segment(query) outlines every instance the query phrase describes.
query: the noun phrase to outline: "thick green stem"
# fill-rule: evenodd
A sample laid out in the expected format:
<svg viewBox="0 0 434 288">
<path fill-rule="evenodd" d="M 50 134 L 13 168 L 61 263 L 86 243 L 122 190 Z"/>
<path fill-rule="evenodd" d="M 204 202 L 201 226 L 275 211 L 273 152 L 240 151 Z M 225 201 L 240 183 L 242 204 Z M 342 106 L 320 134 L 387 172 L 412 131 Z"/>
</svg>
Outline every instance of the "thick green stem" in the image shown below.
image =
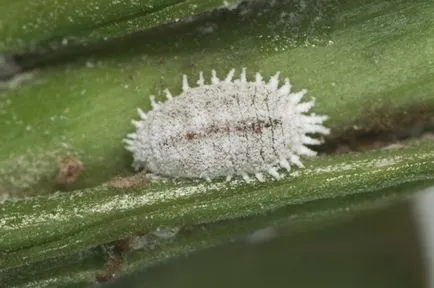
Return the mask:
<svg viewBox="0 0 434 288">
<path fill-rule="evenodd" d="M 334 198 L 352 194 L 371 192 L 402 183 L 434 178 L 434 160 L 433 145 L 429 143 L 424 145 L 395 151 L 384 151 L 367 154 L 342 156 L 333 158 L 320 158 L 310 161 L 307 168 L 288 175 L 284 180 L 250 184 L 236 181 L 232 183 L 218 182 L 212 184 L 183 182 L 179 183 L 150 183 L 138 188 L 129 190 L 110 187 L 106 185 L 69 193 L 60 193 L 50 196 L 43 196 L 16 202 L 7 202 L 0 207 L 2 215 L 0 233 L 0 249 L 3 253 L 0 263 L 0 268 L 12 267 L 58 255 L 67 254 L 94 246 L 134 235 L 153 231 L 160 227 L 177 227 L 250 216 L 290 205 L 305 203 L 313 200 Z"/>
</svg>

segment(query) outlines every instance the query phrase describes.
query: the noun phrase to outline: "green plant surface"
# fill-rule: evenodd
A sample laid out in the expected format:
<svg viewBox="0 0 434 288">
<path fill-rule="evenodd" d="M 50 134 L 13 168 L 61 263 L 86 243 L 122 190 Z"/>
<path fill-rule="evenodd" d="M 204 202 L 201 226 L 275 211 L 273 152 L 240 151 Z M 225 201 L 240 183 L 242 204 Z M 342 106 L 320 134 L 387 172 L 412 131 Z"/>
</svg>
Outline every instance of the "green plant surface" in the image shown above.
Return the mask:
<svg viewBox="0 0 434 288">
<path fill-rule="evenodd" d="M 304 160 L 307 169 L 293 171 L 280 181 L 247 184 L 239 180 L 229 183 L 218 181 L 211 183 L 186 181 L 150 182 L 131 188 L 116 188 L 106 183 L 115 176 L 132 174 L 131 157 L 122 146 L 121 140 L 132 130 L 131 119 L 137 118 L 135 108 L 150 109 L 148 96 L 154 94 L 161 101 L 163 89 L 169 88 L 175 96 L 181 89 L 181 76 L 185 73 L 193 84 L 202 70 L 208 79 L 213 68 L 221 78 L 232 68 L 247 68 L 249 80 L 258 70 L 266 79 L 280 70 L 282 77 L 289 77 L 295 91 L 306 88 L 309 96 L 316 97 L 315 112 L 331 117 L 326 123 L 332 132 L 325 142 L 360 133 L 393 133 L 429 123 L 433 115 L 434 89 L 432 61 L 434 54 L 434 3 L 428 0 L 354 1 L 284 1 L 271 5 L 262 3 L 240 10 L 217 11 L 174 25 L 158 25 L 214 8 L 209 1 L 142 1 L 136 15 L 134 6 L 124 5 L 119 15 L 113 5 L 104 6 L 102 14 L 96 14 L 95 6 L 88 6 L 85 14 L 81 1 L 65 2 L 49 21 L 25 31 L 23 24 L 49 14 L 49 5 L 34 3 L 19 13 L 21 6 L 31 2 L 0 0 L 0 6 L 9 8 L 0 12 L 0 51 L 28 48 L 35 42 L 74 36 L 80 40 L 61 47 L 54 45 L 51 51 L 37 56 L 53 61 L 32 73 L 33 80 L 8 90 L 0 90 L 0 196 L 38 196 L 0 204 L 0 271 L 5 275 L 43 263 L 49 266 L 41 274 L 43 279 L 59 279 L 67 284 L 91 277 L 101 266 L 101 255 L 92 250 L 105 243 L 154 231 L 161 227 L 179 227 L 217 224 L 209 235 L 197 235 L 189 248 L 180 238 L 150 255 L 138 254 L 129 268 L 161 261 L 177 254 L 231 238 L 236 230 L 247 232 L 264 224 L 296 215 L 294 211 L 318 201 L 325 201 L 324 214 L 331 214 L 343 198 L 355 196 L 354 205 L 363 205 L 363 194 L 382 198 L 381 189 L 404 183 L 434 179 L 434 157 L 432 141 L 410 141 L 405 148 L 344 155 L 328 155 Z M 57 181 L 59 161 L 69 157 L 80 160 L 85 168 L 76 182 L 65 185 Z M 91 259 L 88 267 L 78 265 L 70 279 L 59 271 L 53 259 L 64 261 L 66 271 L 74 263 Z M 198 10 L 183 10 L 178 7 L 198 2 Z M 146 10 L 146 4 L 153 2 L 155 10 Z M 243 220 L 253 222 L 243 231 Z M 268 217 L 273 211 L 281 211 L 276 218 Z M 31 276 L 18 281 L 30 283 Z M 68 16 L 74 17 L 73 23 L 68 23 Z M 75 257 L 86 250 L 83 258 Z M 138 26 L 131 25 L 135 21 L 142 23 Z M 219 229 L 227 231 L 219 236 Z M 308 212 L 303 219 L 310 220 Z M 52 193 L 60 189 L 69 191 Z"/>
<path fill-rule="evenodd" d="M 68 193 L 58 193 L 54 195 L 36 197 L 16 202 L 6 202 L 0 207 L 2 215 L 0 230 L 0 250 L 3 254 L 0 261 L 0 268 L 13 267 L 59 255 L 67 254 L 134 235 L 153 231 L 160 227 L 178 227 L 250 216 L 291 205 L 306 203 L 314 200 L 335 198 L 353 194 L 371 192 L 399 184 L 433 178 L 434 162 L 433 143 L 426 144 L 395 151 L 383 151 L 329 158 L 322 156 L 309 162 L 307 168 L 296 172 L 282 180 L 254 184 L 217 182 L 213 184 L 203 183 L 151 183 L 139 188 L 128 190 L 115 188 L 105 185 Z"/>
<path fill-rule="evenodd" d="M 423 287 L 427 281 L 423 272 L 427 271 L 424 254 L 419 245 L 418 233 L 411 208 L 412 201 L 406 201 L 377 211 L 364 212 L 341 224 L 324 227 L 317 227 L 301 233 L 294 233 L 292 225 L 274 227 L 261 232 L 269 237 L 258 241 L 235 241 L 209 249 L 193 252 L 186 256 L 178 257 L 158 266 L 139 270 L 108 285 L 108 287 L 141 287 L 145 286 L 158 287 L 261 287 L 271 284 L 275 287 L 284 287 L 289 283 L 294 287 L 374 287 L 378 288 L 391 287 Z M 222 277 L 215 277 L 216 273 Z"/>
<path fill-rule="evenodd" d="M 86 251 L 81 251 L 75 254 L 46 260 L 41 262 L 32 263 L 28 265 L 5 270 L 1 270 L 0 279 L 2 284 L 8 283 L 8 287 L 45 287 L 51 285 L 56 285 L 56 287 L 64 287 L 70 285 L 75 285 L 75 287 L 87 287 L 86 285 L 92 284 L 96 274 L 104 269 L 104 265 L 106 261 L 105 256 L 102 249 L 97 248 Z"/>
<path fill-rule="evenodd" d="M 413 182 L 395 187 L 388 188 L 371 193 L 354 194 L 330 199 L 310 201 L 305 203 L 290 205 L 268 212 L 255 215 L 230 220 L 199 224 L 180 231 L 173 237 L 149 243 L 141 249 L 134 249 L 127 252 L 120 273 L 124 275 L 142 269 L 160 264 L 175 257 L 194 251 L 228 242 L 230 240 L 242 238 L 258 229 L 283 226 L 290 227 L 292 233 L 303 233 L 319 227 L 323 228 L 346 222 L 364 211 L 382 209 L 402 200 L 415 192 L 432 185 L 432 181 L 422 181 L 421 183 Z M 2 281 L 19 287 L 32 285 L 36 287 L 42 286 L 48 283 L 56 283 L 57 287 L 62 287 L 70 285 L 79 285 L 83 286 L 94 283 L 96 275 L 105 270 L 105 254 L 99 245 L 97 247 L 64 256 L 50 258 L 23 266 L 2 270 Z"/>
<path fill-rule="evenodd" d="M 430 1 L 397 1 L 377 2 L 378 1 L 340 2 L 326 5 L 322 2 L 312 2 L 303 9 L 291 2 L 251 11 L 242 17 L 234 11 L 216 13 L 194 22 L 174 27 L 165 27 L 115 40 L 98 47 L 81 49 L 80 57 L 71 63 L 46 69 L 34 75 L 34 83 L 1 93 L 0 102 L 0 173 L 0 186 L 13 191 L 41 194 L 57 190 L 59 186 L 55 182 L 56 160 L 67 155 L 76 155 L 84 163 L 85 171 L 77 182 L 70 185 L 69 189 L 93 186 L 114 176 L 130 173 L 131 156 L 123 149 L 121 139 L 133 129 L 129 121 L 136 117 L 136 106 L 146 110 L 150 108 L 148 96 L 154 94 L 162 100 L 162 90 L 168 88 L 176 95 L 180 90 L 181 75 L 186 72 L 192 86 L 201 70 L 209 78 L 211 69 L 216 69 L 221 77 L 233 67 L 239 72 L 242 67 L 247 67 L 249 79 L 258 70 L 267 78 L 277 71 L 290 78 L 295 90 L 308 89 L 308 97 L 316 97 L 315 112 L 331 116 L 326 125 L 332 129 L 331 139 L 339 138 L 344 133 L 366 131 L 395 131 L 422 121 L 432 111 L 434 85 L 431 61 L 434 55 L 434 29 L 433 20 L 434 4 Z M 209 23 L 216 25 L 213 33 L 204 33 L 201 29 Z"/>
<path fill-rule="evenodd" d="M 192 16 L 224 6 L 223 1 L 203 0 L 148 0 L 130 1 L 120 0 L 106 1 L 96 0 L 86 1 L 82 0 L 62 1 L 53 0 L 37 1 L 22 0 L 14 1 L 1 0 L 0 6 L 0 51 L 10 51 L 28 49 L 30 45 L 44 45 L 48 47 L 52 46 L 67 45 L 68 41 L 87 42 L 99 40 L 104 40 L 168 23 L 176 22 L 185 17 Z M 229 0 L 227 5 L 234 4 L 236 0 Z"/>
</svg>

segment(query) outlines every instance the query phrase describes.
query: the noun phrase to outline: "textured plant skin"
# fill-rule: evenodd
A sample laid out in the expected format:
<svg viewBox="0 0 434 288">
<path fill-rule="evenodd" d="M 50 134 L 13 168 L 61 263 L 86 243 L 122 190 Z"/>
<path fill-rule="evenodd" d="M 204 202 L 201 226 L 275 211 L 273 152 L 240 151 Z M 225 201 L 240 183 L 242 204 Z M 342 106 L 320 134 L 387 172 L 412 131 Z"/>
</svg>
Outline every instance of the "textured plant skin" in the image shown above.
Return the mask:
<svg viewBox="0 0 434 288">
<path fill-rule="evenodd" d="M 54 45 L 67 45 L 69 40 L 80 42 L 94 42 L 139 31 L 160 25 L 179 21 L 180 19 L 225 6 L 222 1 L 202 0 L 150 0 L 128 1 L 119 0 L 111 1 L 103 1 L 99 0 L 85 1 L 81 0 L 65 1 L 50 0 L 46 1 L 32 1 L 24 0 L 14 1 L 0 0 L 0 8 L 0 51 L 11 52 L 30 48 L 29 45 L 42 44 L 48 47 Z M 229 0 L 227 4 L 234 4 L 235 0 Z"/>
<path fill-rule="evenodd" d="M 329 158 L 321 157 L 309 161 L 307 168 L 287 176 L 284 180 L 253 184 L 217 182 L 210 184 L 206 182 L 196 183 L 189 182 L 160 184 L 150 183 L 134 189 L 127 189 L 112 188 L 106 185 L 69 193 L 59 193 L 49 196 L 43 196 L 15 202 L 6 202 L 0 208 L 2 212 L 0 250 L 3 254 L 0 261 L 0 268 L 12 267 L 58 255 L 70 254 L 87 248 L 137 234 L 142 234 L 153 231 L 159 227 L 177 227 L 250 216 L 290 205 L 305 203 L 315 200 L 339 197 L 354 194 L 371 192 L 403 183 L 430 179 L 434 179 L 434 156 L 432 143 L 395 151 L 383 151 Z"/>
<path fill-rule="evenodd" d="M 122 146 L 121 139 L 132 130 L 130 120 L 134 118 L 136 106 L 149 111 L 148 95 L 156 94 L 158 100 L 162 99 L 162 89 L 169 88 L 175 95 L 182 89 L 179 77 L 183 72 L 193 78 L 201 71 L 215 69 L 222 74 L 232 67 L 240 68 L 247 65 L 248 71 L 260 71 L 265 78 L 279 71 L 290 78 L 295 90 L 306 88 L 309 96 L 316 97 L 315 113 L 331 116 L 326 125 L 332 130 L 328 140 L 338 138 L 344 133 L 396 131 L 409 124 L 419 123 L 421 110 L 431 113 L 434 102 L 433 94 L 434 88 L 427 59 L 434 59 L 431 12 L 434 8 L 430 2 L 400 3 L 384 3 L 387 8 L 374 3 L 343 4 L 330 7 L 317 4 L 311 10 L 321 12 L 321 23 L 312 23 L 315 13 L 300 12 L 300 23 L 310 22 L 309 29 L 303 26 L 295 30 L 287 24 L 264 25 L 282 14 L 282 7 L 271 7 L 259 17 L 253 12 L 242 17 L 226 12 L 186 25 L 141 33 L 108 45 L 103 45 L 96 50 L 84 49 L 82 57 L 70 64 L 51 68 L 34 75 L 34 83 L 3 93 L 1 100 L 0 127 L 1 134 L 0 161 L 0 185 L 10 187 L 6 178 L 17 177 L 14 165 L 21 156 L 25 160 L 38 155 L 40 162 L 49 162 L 53 169 L 40 170 L 36 181 L 23 191 L 12 185 L 11 189 L 30 194 L 48 193 L 58 189 L 55 172 L 57 158 L 67 154 L 77 155 L 85 169 L 77 181 L 68 185 L 67 190 L 93 186 L 121 174 L 130 173 L 131 156 Z M 209 22 L 218 25 L 214 33 L 204 33 L 199 29 Z M 276 36 L 280 34 L 291 35 L 284 39 L 263 39 L 268 35 Z M 395 19 L 405 12 L 406 26 Z M 388 28 L 379 29 L 379 20 Z M 322 27 L 332 25 L 332 29 L 326 30 Z M 250 80 L 255 76 L 247 74 Z"/>
<path fill-rule="evenodd" d="M 65 17 L 51 19 L 50 29 L 20 30 L 29 16 L 20 8 L 30 2 L 0 0 L 1 7 L 10 7 L 0 11 L 0 36 L 12 33 L 0 38 L 0 52 L 27 49 L 35 42 L 78 34 L 85 43 L 97 42 L 104 37 L 125 36 L 92 46 L 67 47 L 51 51 L 56 64 L 34 72 L 32 82 L 18 85 L 15 89 L 0 91 L 0 194 L 7 192 L 14 196 L 41 195 L 35 198 L 0 204 L 0 280 L 45 262 L 53 273 L 43 271 L 40 277 L 61 279 L 65 283 L 88 282 L 101 267 L 103 256 L 96 251 L 99 245 L 163 227 L 197 226 L 206 223 L 229 231 L 221 240 L 229 240 L 244 225 L 242 219 L 256 219 L 264 225 L 271 224 L 268 212 L 279 211 L 282 220 L 293 214 L 293 207 L 305 207 L 316 201 L 329 201 L 324 210 L 332 214 L 340 198 L 350 195 L 370 195 L 377 196 L 378 189 L 408 182 L 433 179 L 433 143 L 406 142 L 407 148 L 341 156 L 329 155 L 306 161 L 306 169 L 300 170 L 280 181 L 248 184 L 241 182 L 233 186 L 222 182 L 141 183 L 131 188 L 113 187 L 106 183 L 114 177 L 131 174 L 131 157 L 120 141 L 131 131 L 130 120 L 135 117 L 135 107 L 150 109 L 148 95 L 155 94 L 161 101 L 163 88 L 169 88 L 175 94 L 181 90 L 180 75 L 184 73 L 194 78 L 199 72 L 214 69 L 220 74 L 233 67 L 259 71 L 266 77 L 279 70 L 290 78 L 295 90 L 308 88 L 308 95 L 317 98 L 314 112 L 330 116 L 327 125 L 332 132 L 326 142 L 362 132 L 378 134 L 406 130 L 431 118 L 434 107 L 434 86 L 431 61 L 434 57 L 434 4 L 430 1 L 305 1 L 308 5 L 304 10 L 296 5 L 273 6 L 239 16 L 233 11 L 210 14 L 185 24 L 165 26 L 134 34 L 126 34 L 174 20 L 178 16 L 158 9 L 169 18 L 157 18 L 138 28 L 120 21 L 110 7 L 99 14 L 109 25 L 101 25 L 91 17 L 79 19 L 70 26 Z M 220 235 L 215 228 L 210 234 L 186 240 L 177 240 L 148 257 L 146 251 L 133 257 L 144 266 L 199 247 Z M 73 183 L 59 184 L 59 164 L 73 158 L 83 166 Z M 16 282 L 28 284 L 35 280 L 30 272 Z M 82 7 L 81 1 L 72 1 L 67 12 L 74 16 L 74 7 Z M 206 1 L 196 1 L 204 10 L 215 8 Z M 295 18 L 281 18 L 283 13 L 294 12 Z M 125 18 L 135 8 L 124 6 Z M 135 20 L 150 19 L 157 14 L 147 14 Z M 63 276 L 65 270 L 74 272 L 74 277 Z M 193 15 L 198 11 L 188 11 L 182 16 Z M 174 14 L 179 6 L 168 6 Z M 126 264 L 125 273 L 135 268 Z M 58 189 L 68 191 L 51 194 Z"/>
<path fill-rule="evenodd" d="M 158 264 L 175 257 L 183 255 L 187 252 L 224 243 L 235 238 L 245 237 L 249 233 L 265 227 L 282 225 L 289 226 L 294 234 L 319 227 L 323 229 L 328 225 L 336 225 L 336 223 L 345 222 L 355 214 L 370 209 L 384 208 L 397 202 L 402 201 L 403 197 L 410 196 L 413 192 L 433 184 L 424 180 L 422 183 L 411 182 L 398 188 L 394 187 L 369 193 L 355 194 L 333 199 L 318 200 L 286 206 L 266 213 L 267 217 L 262 214 L 216 222 L 189 226 L 174 237 L 166 241 L 162 241 L 153 247 L 137 250 L 132 250 L 126 253 L 124 262 L 121 268 L 121 274 L 125 274 Z M 6 283 L 19 286 L 30 285 L 29 282 L 36 287 L 55 283 L 60 287 L 71 285 L 92 286 L 95 281 L 95 276 L 105 270 L 105 254 L 99 245 L 90 249 L 67 255 L 50 258 L 27 265 L 9 269 L 2 270 L 2 280 Z M 348 213 L 349 209 L 353 213 Z M 50 267 L 49 271 L 45 267 Z"/>
</svg>

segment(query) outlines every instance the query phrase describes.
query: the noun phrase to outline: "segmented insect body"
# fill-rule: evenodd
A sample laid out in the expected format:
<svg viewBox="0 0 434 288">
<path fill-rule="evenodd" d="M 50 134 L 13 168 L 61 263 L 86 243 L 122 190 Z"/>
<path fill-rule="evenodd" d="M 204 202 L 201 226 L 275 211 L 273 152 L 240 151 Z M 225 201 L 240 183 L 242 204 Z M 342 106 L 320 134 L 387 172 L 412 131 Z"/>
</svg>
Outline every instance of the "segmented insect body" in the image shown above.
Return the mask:
<svg viewBox="0 0 434 288">
<path fill-rule="evenodd" d="M 252 174 L 260 181 L 265 181 L 264 172 L 278 179 L 282 176 L 277 169 L 283 168 L 289 171 L 292 164 L 303 167 L 299 156 L 312 156 L 317 154 L 306 146 L 320 144 L 320 140 L 311 137 L 306 134 L 315 133 L 326 135 L 330 130 L 322 125 L 328 116 L 309 115 L 305 114 L 314 106 L 314 99 L 307 102 L 300 102 L 306 90 L 291 93 L 291 86 L 287 77 L 279 88 L 279 72 L 266 83 L 258 72 L 255 81 L 247 81 L 245 68 L 238 79 L 233 80 L 234 70 L 230 71 L 224 80 L 217 79 L 216 71 L 212 71 L 211 83 L 206 84 L 201 71 L 197 87 L 190 88 L 185 74 L 183 78 L 182 94 L 173 98 L 169 90 L 165 90 L 167 101 L 160 103 L 155 102 L 155 98 L 151 96 L 152 110 L 146 113 L 139 109 L 140 121 L 132 121 L 137 129 L 135 133 L 129 134 L 125 140 L 127 150 L 132 151 L 134 160 L 133 165 L 136 169 L 144 168 L 154 173 L 171 177 L 212 179 L 222 177 L 229 179 L 239 174 L 247 182 Z"/>
</svg>

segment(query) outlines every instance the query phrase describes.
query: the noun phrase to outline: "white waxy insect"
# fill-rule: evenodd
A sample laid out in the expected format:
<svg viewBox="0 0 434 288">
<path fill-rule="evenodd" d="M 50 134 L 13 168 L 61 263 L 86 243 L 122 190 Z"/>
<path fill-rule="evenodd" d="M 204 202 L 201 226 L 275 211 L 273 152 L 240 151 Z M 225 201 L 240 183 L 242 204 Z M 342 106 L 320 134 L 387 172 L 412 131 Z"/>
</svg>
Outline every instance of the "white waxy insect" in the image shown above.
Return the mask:
<svg viewBox="0 0 434 288">
<path fill-rule="evenodd" d="M 233 80 L 234 70 L 232 69 L 223 81 L 219 79 L 213 69 L 210 84 L 206 84 L 201 71 L 197 86 L 190 88 L 185 74 L 183 78 L 182 91 L 179 96 L 173 98 L 169 90 L 165 90 L 167 101 L 160 103 L 155 102 L 155 98 L 151 96 L 152 110 L 147 113 L 138 108 L 140 121 L 131 121 L 136 128 L 136 133 L 128 134 L 124 141 L 127 149 L 133 153 L 133 165 L 136 169 L 143 168 L 155 174 L 178 178 L 203 178 L 208 180 L 225 176 L 229 181 L 233 176 L 238 175 L 248 182 L 253 174 L 259 181 L 265 181 L 264 172 L 279 180 L 279 169 L 283 168 L 289 171 L 292 164 L 299 167 L 303 167 L 299 156 L 312 156 L 317 154 L 306 146 L 320 144 L 320 140 L 308 136 L 308 134 L 329 134 L 329 129 L 321 125 L 328 117 L 307 113 L 314 105 L 314 99 L 307 102 L 299 102 L 307 90 L 292 93 L 288 78 L 284 79 L 284 84 L 279 88 L 278 72 L 266 83 L 258 72 L 255 81 L 247 81 L 245 68 L 238 79 Z"/>
</svg>

